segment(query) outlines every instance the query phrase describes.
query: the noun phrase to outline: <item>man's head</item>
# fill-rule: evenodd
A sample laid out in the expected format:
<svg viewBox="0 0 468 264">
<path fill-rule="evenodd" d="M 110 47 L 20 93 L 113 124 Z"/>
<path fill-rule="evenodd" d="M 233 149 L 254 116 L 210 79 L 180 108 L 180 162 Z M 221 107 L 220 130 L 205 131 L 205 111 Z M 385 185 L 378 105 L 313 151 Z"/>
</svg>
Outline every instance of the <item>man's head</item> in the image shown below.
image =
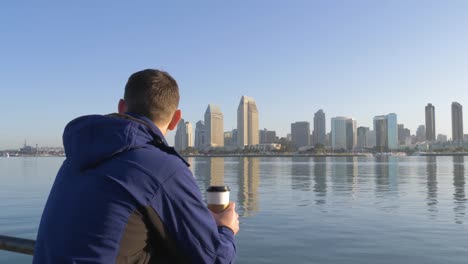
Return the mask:
<svg viewBox="0 0 468 264">
<path fill-rule="evenodd" d="M 182 116 L 178 107 L 180 97 L 177 83 L 167 72 L 151 69 L 147 69 L 135 73 L 131 75 L 125 87 L 124 99 L 119 102 L 119 113 L 130 112 L 147 117 L 153 121 L 161 130 L 173 130 Z M 167 131 L 161 131 L 164 133 Z"/>
</svg>

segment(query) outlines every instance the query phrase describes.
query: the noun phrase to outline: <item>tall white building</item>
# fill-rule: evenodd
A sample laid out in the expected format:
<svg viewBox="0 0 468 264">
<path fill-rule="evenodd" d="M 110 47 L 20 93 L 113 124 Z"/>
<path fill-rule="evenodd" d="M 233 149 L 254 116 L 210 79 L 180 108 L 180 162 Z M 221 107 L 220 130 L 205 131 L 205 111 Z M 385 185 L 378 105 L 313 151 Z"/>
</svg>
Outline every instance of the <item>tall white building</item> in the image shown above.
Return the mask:
<svg viewBox="0 0 468 264">
<path fill-rule="evenodd" d="M 185 121 L 185 132 L 186 132 L 185 136 L 184 141 L 186 148 L 189 147 L 194 147 L 193 136 L 193 128 L 191 123 L 187 121 L 186 123 Z"/>
<path fill-rule="evenodd" d="M 238 132 L 237 139 L 237 144 L 242 148 L 245 146 L 253 146 L 259 144 L 259 123 L 258 110 L 254 99 L 246 96 L 242 96 L 238 107 L 237 114 L 237 128 Z"/>
<path fill-rule="evenodd" d="M 331 140 L 332 149 L 337 150 L 343 149 L 348 150 L 353 150 L 356 146 L 357 141 L 356 124 L 356 120 L 348 117 L 335 117 L 331 119 Z"/>
<path fill-rule="evenodd" d="M 206 146 L 211 147 L 224 147 L 224 132 L 223 115 L 219 107 L 210 103 L 207 108 L 204 116 L 205 122 L 205 127 L 207 142 Z"/>
<path fill-rule="evenodd" d="M 192 126 L 190 122 L 184 122 L 184 118 L 183 120 L 182 118 L 178 124 L 175 136 L 175 146 L 174 146 L 177 151 L 182 151 L 188 148 L 189 147 L 193 147 L 192 134 Z"/>
</svg>

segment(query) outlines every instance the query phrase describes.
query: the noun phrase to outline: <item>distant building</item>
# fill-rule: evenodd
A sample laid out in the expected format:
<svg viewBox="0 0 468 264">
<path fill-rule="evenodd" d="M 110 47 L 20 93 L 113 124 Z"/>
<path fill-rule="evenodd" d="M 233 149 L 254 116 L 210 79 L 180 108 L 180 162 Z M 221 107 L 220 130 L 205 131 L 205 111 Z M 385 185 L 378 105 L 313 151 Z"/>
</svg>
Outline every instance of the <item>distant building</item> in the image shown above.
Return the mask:
<svg viewBox="0 0 468 264">
<path fill-rule="evenodd" d="M 310 144 L 310 123 L 305 121 L 301 121 L 303 122 L 296 122 L 291 124 L 291 132 L 292 140 L 297 148 L 298 148 L 311 145 Z"/>
<path fill-rule="evenodd" d="M 207 144 L 206 132 L 204 122 L 200 120 L 196 123 L 195 134 L 195 148 L 199 150 L 203 149 Z"/>
<path fill-rule="evenodd" d="M 376 145 L 376 134 L 374 130 L 371 130 L 368 132 L 367 143 L 368 148 L 374 148 Z"/>
<path fill-rule="evenodd" d="M 207 138 L 207 147 L 224 147 L 224 128 L 223 115 L 219 107 L 213 104 L 209 104 L 206 110 L 204 118 L 205 118 L 205 127 Z"/>
<path fill-rule="evenodd" d="M 357 149 L 361 150 L 365 149 L 369 147 L 368 145 L 369 127 L 358 127 L 357 130 Z"/>
<path fill-rule="evenodd" d="M 463 136 L 465 142 L 468 142 L 468 134 L 464 134 L 464 138 Z"/>
<path fill-rule="evenodd" d="M 375 116 L 373 120 L 374 126 L 374 130 L 376 134 L 376 148 L 380 151 L 388 151 L 388 141 L 387 139 L 388 135 L 387 120 L 386 116 Z"/>
<path fill-rule="evenodd" d="M 191 123 L 187 121 L 186 123 L 185 121 L 186 131 L 186 136 L 185 134 L 186 140 L 185 138 L 186 147 L 194 147 L 193 136 L 193 128 Z"/>
<path fill-rule="evenodd" d="M 34 147 L 27 145 L 26 139 L 22 148 L 21 147 L 19 153 L 23 155 L 33 155 L 37 154 L 38 150 L 37 143 L 35 149 Z"/>
<path fill-rule="evenodd" d="M 438 134 L 437 138 L 437 142 L 442 143 L 447 142 L 447 136 L 442 134 Z"/>
<path fill-rule="evenodd" d="M 237 121 L 238 137 L 237 142 L 240 147 L 249 146 L 254 146 L 259 144 L 259 115 L 257 106 L 253 98 L 245 96 L 242 96 L 238 107 L 237 114 Z"/>
<path fill-rule="evenodd" d="M 409 146 L 413 145 L 416 141 L 416 137 L 414 136 L 409 136 L 411 137 L 407 137 L 405 140 L 405 144 L 403 145 L 408 146 Z"/>
<path fill-rule="evenodd" d="M 379 116 L 374 117 L 374 129 L 376 136 L 376 147 L 378 151 L 382 151 L 397 150 L 399 146 L 398 141 L 398 133 L 397 118 L 396 114 L 392 113 L 387 115 Z"/>
<path fill-rule="evenodd" d="M 325 145 L 327 140 L 326 137 L 326 119 L 325 114 L 322 109 L 321 109 L 314 114 L 314 124 L 313 122 L 314 127 L 313 128 L 312 139 L 311 143 L 312 145 L 321 144 Z"/>
<path fill-rule="evenodd" d="M 255 149 L 257 149 L 262 152 L 267 152 L 276 151 L 281 149 L 281 144 L 277 143 L 266 143 L 264 144 L 259 144 L 255 146 Z"/>
<path fill-rule="evenodd" d="M 233 134 L 232 131 L 226 131 L 228 132 L 224 132 L 224 145 L 227 146 L 234 146 L 233 142 L 234 143 L 232 139 L 233 139 L 232 134 Z"/>
<path fill-rule="evenodd" d="M 461 142 L 464 140 L 463 137 L 463 114 L 462 105 L 456 102 L 453 102 L 452 105 L 451 109 L 452 115 L 452 140 L 455 142 Z"/>
<path fill-rule="evenodd" d="M 260 130 L 260 144 L 264 144 L 275 143 L 276 141 L 276 131 L 270 131 L 265 128 L 266 129 Z"/>
<path fill-rule="evenodd" d="M 422 142 L 426 141 L 426 130 L 424 125 L 420 125 L 417 129 L 416 134 L 416 141 L 418 142 Z"/>
<path fill-rule="evenodd" d="M 405 145 L 406 139 L 406 138 L 411 137 L 411 131 L 409 129 L 405 128 L 403 124 L 398 124 L 398 139 L 399 145 Z"/>
<path fill-rule="evenodd" d="M 185 128 L 186 128 L 185 125 L 184 119 L 181 119 L 178 124 L 177 127 L 176 133 L 175 135 L 174 146 L 177 151 L 180 151 L 185 150 L 184 143 Z"/>
<path fill-rule="evenodd" d="M 182 151 L 188 148 L 189 147 L 193 147 L 192 134 L 192 126 L 190 122 L 184 122 L 184 118 L 183 120 L 182 118 L 178 124 L 175 136 L 175 146 L 174 146 L 177 151 Z"/>
<path fill-rule="evenodd" d="M 354 149 L 356 145 L 357 141 L 356 128 L 356 121 L 351 118 L 347 117 L 335 117 L 331 119 L 331 143 L 332 149 L 337 150 L 341 150 L 341 149 L 350 151 Z"/>
<path fill-rule="evenodd" d="M 237 146 L 239 146 L 238 141 L 237 143 L 238 137 L 238 131 L 237 129 L 233 129 L 232 132 L 232 140 L 231 138 L 232 145 Z"/>
<path fill-rule="evenodd" d="M 425 112 L 426 130 L 426 140 L 429 141 L 435 141 L 436 134 L 435 119 L 435 108 L 430 102 L 425 108 Z"/>
</svg>

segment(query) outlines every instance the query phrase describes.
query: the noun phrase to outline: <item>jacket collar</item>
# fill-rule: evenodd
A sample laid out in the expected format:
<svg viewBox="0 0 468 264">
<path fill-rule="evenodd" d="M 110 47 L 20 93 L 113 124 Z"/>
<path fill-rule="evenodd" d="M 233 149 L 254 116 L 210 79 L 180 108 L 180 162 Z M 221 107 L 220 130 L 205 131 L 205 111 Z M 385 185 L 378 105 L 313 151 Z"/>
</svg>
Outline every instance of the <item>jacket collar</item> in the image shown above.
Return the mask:
<svg viewBox="0 0 468 264">
<path fill-rule="evenodd" d="M 176 156 L 182 160 L 187 167 L 190 167 L 190 165 L 174 148 L 169 146 L 164 136 L 159 128 L 148 118 L 131 112 L 126 112 L 128 113 L 122 114 L 116 113 L 108 115 L 117 118 L 121 118 L 130 120 L 144 125 L 149 128 L 153 138 L 151 144 L 165 152 Z"/>
</svg>

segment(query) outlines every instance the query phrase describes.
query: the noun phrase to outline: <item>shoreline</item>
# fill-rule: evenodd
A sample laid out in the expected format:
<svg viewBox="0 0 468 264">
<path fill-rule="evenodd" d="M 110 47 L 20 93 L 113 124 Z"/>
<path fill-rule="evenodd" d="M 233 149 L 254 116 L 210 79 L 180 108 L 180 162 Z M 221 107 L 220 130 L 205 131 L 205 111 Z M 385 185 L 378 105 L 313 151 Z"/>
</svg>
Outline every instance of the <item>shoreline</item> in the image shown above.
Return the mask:
<svg viewBox="0 0 468 264">
<path fill-rule="evenodd" d="M 407 157 L 414 156 L 412 157 L 423 156 L 468 156 L 468 152 L 455 152 L 451 153 L 419 153 L 411 155 L 394 155 L 383 153 L 383 154 L 361 153 L 339 153 L 317 154 L 300 154 L 296 153 L 278 154 L 198 154 L 180 155 L 185 158 L 200 157 L 204 157 L 208 158 L 215 157 L 371 157 L 382 156 L 380 157 L 388 156 L 403 157 Z M 66 155 L 52 155 L 12 155 L 8 157 L 2 156 L 0 154 L 0 158 L 6 158 L 29 157 L 61 157 L 66 158 Z"/>
</svg>

